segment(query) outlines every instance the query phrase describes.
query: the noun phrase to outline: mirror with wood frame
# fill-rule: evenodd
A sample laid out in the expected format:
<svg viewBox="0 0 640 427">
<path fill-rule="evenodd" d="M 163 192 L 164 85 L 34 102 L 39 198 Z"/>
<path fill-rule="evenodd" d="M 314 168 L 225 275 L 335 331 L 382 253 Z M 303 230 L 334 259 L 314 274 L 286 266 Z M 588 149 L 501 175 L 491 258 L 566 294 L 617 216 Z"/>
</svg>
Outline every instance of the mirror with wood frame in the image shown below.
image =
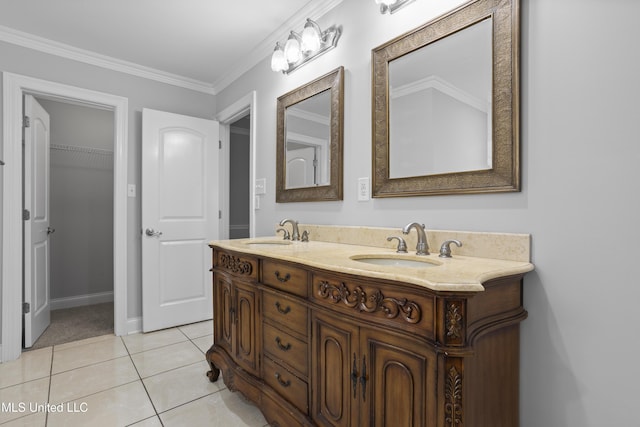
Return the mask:
<svg viewBox="0 0 640 427">
<path fill-rule="evenodd" d="M 343 66 L 277 98 L 276 185 L 276 202 L 297 202 L 343 200 L 343 160 L 344 72 Z"/>
<path fill-rule="evenodd" d="M 393 197 L 450 194 L 520 191 L 519 147 L 519 0 L 474 0 L 372 50 L 372 121 L 373 165 L 372 197 Z"/>
</svg>

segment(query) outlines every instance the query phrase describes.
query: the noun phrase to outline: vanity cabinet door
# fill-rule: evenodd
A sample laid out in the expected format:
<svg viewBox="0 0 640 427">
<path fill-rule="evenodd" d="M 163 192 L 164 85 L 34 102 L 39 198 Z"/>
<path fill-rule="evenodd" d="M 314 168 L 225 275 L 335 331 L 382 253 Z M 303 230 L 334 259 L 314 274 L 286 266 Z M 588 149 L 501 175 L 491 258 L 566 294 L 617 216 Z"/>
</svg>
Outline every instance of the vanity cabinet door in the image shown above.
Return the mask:
<svg viewBox="0 0 640 427">
<path fill-rule="evenodd" d="M 360 394 L 359 398 L 361 406 L 360 425 L 364 426 L 395 427 L 436 427 L 436 357 L 434 353 L 405 337 L 397 336 L 389 332 L 376 329 L 360 328 L 360 344 L 361 354 L 358 385 Z"/>
<path fill-rule="evenodd" d="M 231 280 L 225 276 L 220 274 L 214 274 L 214 290 L 213 288 L 214 302 L 213 312 L 214 318 L 215 344 L 220 347 L 225 349 L 228 354 L 232 354 L 233 329 L 234 319 L 233 312 L 234 300 Z"/>
<path fill-rule="evenodd" d="M 235 284 L 235 335 L 233 341 L 233 353 L 238 364 L 246 370 L 256 375 L 259 375 L 258 364 L 258 325 L 256 312 L 257 300 L 257 292 L 255 287 L 251 285 L 243 285 L 239 282 Z"/>
<path fill-rule="evenodd" d="M 358 426 L 357 399 L 358 392 L 357 385 L 357 374 L 354 370 L 356 364 L 358 341 L 358 327 L 328 314 L 314 313 L 312 320 L 313 333 L 311 358 L 313 370 L 311 374 L 312 393 L 314 397 L 312 401 L 312 417 L 315 423 L 320 426 Z"/>
<path fill-rule="evenodd" d="M 236 363 L 249 372 L 258 375 L 258 325 L 256 312 L 257 302 L 257 292 L 255 286 L 234 279 L 224 274 L 214 274 L 214 338 L 216 346 L 222 348 L 233 357 Z"/>
</svg>

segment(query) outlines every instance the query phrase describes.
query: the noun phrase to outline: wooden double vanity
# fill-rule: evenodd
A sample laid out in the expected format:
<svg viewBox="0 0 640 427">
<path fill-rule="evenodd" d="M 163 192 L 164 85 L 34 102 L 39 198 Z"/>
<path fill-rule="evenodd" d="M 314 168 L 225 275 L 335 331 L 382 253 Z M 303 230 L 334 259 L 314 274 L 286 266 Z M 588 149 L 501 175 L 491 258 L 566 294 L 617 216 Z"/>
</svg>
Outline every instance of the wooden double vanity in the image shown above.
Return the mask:
<svg viewBox="0 0 640 427">
<path fill-rule="evenodd" d="M 529 262 L 529 236 L 479 233 L 428 232 L 428 239 L 435 254 L 419 257 L 412 253 L 398 255 L 386 240 L 395 230 L 299 226 L 317 238 L 309 242 L 286 242 L 275 237 L 211 242 L 213 255 L 214 343 L 205 356 L 211 367 L 209 379 L 216 382 L 221 372 L 228 389 L 240 392 L 257 405 L 272 426 L 355 426 L 513 427 L 519 424 L 519 322 L 527 317 L 522 300 L 522 276 L 534 267 Z M 437 247 L 447 238 L 463 240 L 463 247 L 454 251 L 453 258 L 438 258 Z M 368 261 L 388 258 L 387 266 Z M 414 241 L 407 239 L 410 249 Z"/>
</svg>

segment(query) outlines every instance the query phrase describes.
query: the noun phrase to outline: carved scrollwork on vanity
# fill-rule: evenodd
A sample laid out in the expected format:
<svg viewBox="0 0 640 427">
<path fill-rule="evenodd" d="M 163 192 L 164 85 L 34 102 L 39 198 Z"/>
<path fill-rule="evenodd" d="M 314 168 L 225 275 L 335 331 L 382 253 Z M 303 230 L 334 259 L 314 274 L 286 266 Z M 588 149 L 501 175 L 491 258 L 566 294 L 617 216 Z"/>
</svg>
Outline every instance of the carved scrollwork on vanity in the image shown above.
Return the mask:
<svg viewBox="0 0 640 427">
<path fill-rule="evenodd" d="M 421 311 L 419 305 L 405 298 L 399 298 L 385 297 L 381 290 L 375 290 L 370 296 L 358 285 L 351 291 L 343 281 L 337 285 L 333 285 L 327 281 L 321 280 L 318 289 L 318 295 L 335 303 L 343 302 L 347 307 L 354 308 L 362 312 L 373 313 L 378 311 L 382 311 L 388 319 L 394 319 L 402 312 L 402 318 L 407 322 L 413 324 L 418 323 L 421 319 Z"/>
<path fill-rule="evenodd" d="M 251 263 L 233 255 L 222 253 L 220 256 L 220 265 L 221 267 L 230 271 L 235 274 L 244 275 L 251 275 L 253 271 L 253 266 Z"/>
</svg>

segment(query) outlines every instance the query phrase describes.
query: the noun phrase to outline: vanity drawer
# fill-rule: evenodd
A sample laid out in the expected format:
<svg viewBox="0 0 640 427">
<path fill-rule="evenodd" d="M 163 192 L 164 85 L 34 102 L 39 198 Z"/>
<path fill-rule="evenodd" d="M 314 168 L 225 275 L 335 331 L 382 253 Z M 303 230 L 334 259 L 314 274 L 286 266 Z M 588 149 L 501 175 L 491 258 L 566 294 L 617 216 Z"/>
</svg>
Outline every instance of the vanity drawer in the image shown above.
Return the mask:
<svg viewBox="0 0 640 427">
<path fill-rule="evenodd" d="M 308 293 L 307 272 L 303 269 L 295 267 L 289 264 L 273 262 L 269 260 L 264 260 L 262 268 L 263 272 L 262 277 L 262 282 L 274 288 L 278 289 L 303 297 L 307 297 Z"/>
<path fill-rule="evenodd" d="M 268 357 L 264 357 L 264 380 L 269 385 L 283 397 L 290 402 L 305 414 L 308 414 L 308 386 L 306 382 L 300 379 L 291 373 L 279 364 Z"/>
<path fill-rule="evenodd" d="M 328 274 L 314 274 L 312 281 L 312 301 L 318 304 L 359 319 L 365 319 L 372 322 L 415 333 L 429 340 L 435 340 L 435 297 L 426 293 L 416 292 L 394 284 L 372 280 L 362 281 L 341 276 L 339 277 Z"/>
<path fill-rule="evenodd" d="M 264 351 L 270 355 L 274 359 L 279 360 L 286 364 L 304 376 L 308 376 L 308 344 L 281 330 L 268 323 L 263 323 L 263 345 Z"/>
<path fill-rule="evenodd" d="M 257 280 L 258 272 L 258 263 L 257 259 L 220 250 L 214 248 L 213 259 L 213 266 L 214 268 L 236 276 L 240 276 L 247 280 Z"/>
<path fill-rule="evenodd" d="M 307 335 L 308 311 L 305 305 L 288 297 L 264 289 L 263 294 L 263 313 L 266 318 L 282 324 L 289 328 L 306 336 Z"/>
</svg>

